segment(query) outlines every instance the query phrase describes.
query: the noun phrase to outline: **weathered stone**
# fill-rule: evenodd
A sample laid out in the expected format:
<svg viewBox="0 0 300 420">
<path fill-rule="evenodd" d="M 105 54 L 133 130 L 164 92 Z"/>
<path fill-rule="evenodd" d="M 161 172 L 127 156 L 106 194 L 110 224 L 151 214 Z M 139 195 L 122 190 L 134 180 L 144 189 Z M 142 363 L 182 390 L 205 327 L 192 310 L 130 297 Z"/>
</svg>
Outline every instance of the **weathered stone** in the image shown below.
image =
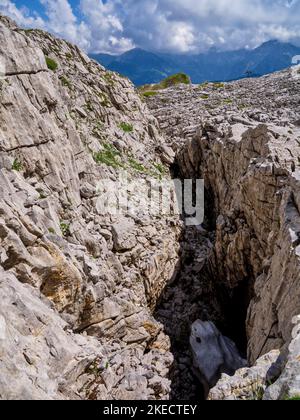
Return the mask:
<svg viewBox="0 0 300 420">
<path fill-rule="evenodd" d="M 114 245 L 114 249 L 119 252 L 126 251 L 130 250 L 135 247 L 137 243 L 135 233 L 135 226 L 134 222 L 124 218 L 119 222 L 112 226 L 112 230 Z"/>
<path fill-rule="evenodd" d="M 280 372 L 280 363 L 278 363 L 278 358 L 280 353 L 277 349 L 264 356 L 257 360 L 257 361 L 253 367 L 240 369 L 236 372 L 234 376 L 230 377 L 224 373 L 216 386 L 210 391 L 208 399 L 213 400 L 261 400 L 263 397 L 267 386 L 277 377 Z"/>
<path fill-rule="evenodd" d="M 137 237 L 145 238 L 144 226 L 128 219 L 98 211 L 98 205 L 104 198 L 98 187 L 101 180 L 118 180 L 121 171 L 126 167 L 131 180 L 152 180 L 154 163 L 162 164 L 158 145 L 164 147 L 164 139 L 159 134 L 157 122 L 142 102 L 129 81 L 104 69 L 76 47 L 42 31 L 19 29 L 12 21 L 0 16 L 0 54 L 6 65 L 6 77 L 0 80 L 0 293 L 1 300 L 0 339 L 7 334 L 16 340 L 0 342 L 0 398 L 61 399 L 167 398 L 169 390 L 168 369 L 157 370 L 155 350 L 149 350 L 148 345 L 155 343 L 163 364 L 170 366 L 170 345 L 158 322 L 154 320 L 147 303 L 150 299 L 155 305 L 179 259 L 174 248 L 180 228 L 177 215 L 172 226 L 162 217 L 148 217 L 153 241 L 163 235 L 166 240 L 163 259 L 161 250 L 153 248 L 147 239 L 137 247 Z M 159 257 L 161 266 L 153 267 L 153 277 L 161 279 L 145 291 L 143 267 Z M 57 68 L 49 71 L 46 60 L 47 56 L 56 62 Z M 124 134 L 121 123 L 132 124 L 133 132 Z M 157 382 L 149 384 L 144 375 L 150 371 Z M 124 373 L 132 372 L 129 391 Z M 116 154 L 119 165 L 111 160 L 109 150 Z M 137 170 L 139 163 L 146 168 L 142 174 Z M 7 290 L 8 279 L 13 279 L 11 289 Z M 143 325 L 154 324 L 150 332 Z M 151 368 L 144 371 L 145 359 Z M 71 327 L 77 334 L 66 333 Z M 129 155 L 133 160 L 130 166 Z"/>
<path fill-rule="evenodd" d="M 256 397 L 268 386 L 266 371 L 278 353 L 272 350 L 281 349 L 279 370 L 272 378 L 280 377 L 264 394 L 264 399 L 285 399 L 299 395 L 299 327 L 292 332 L 292 318 L 300 313 L 299 294 L 300 173 L 299 168 L 299 78 L 289 70 L 258 79 L 243 80 L 227 84 L 220 90 L 215 85 L 170 87 L 149 99 L 152 115 L 128 80 L 105 70 L 76 47 L 42 31 L 23 31 L 7 18 L 0 16 L 0 54 L 6 61 L 6 75 L 0 82 L 0 299 L 0 399 L 168 399 L 171 391 L 177 399 L 199 398 L 189 351 L 190 325 L 197 319 L 214 321 L 248 346 L 249 362 L 254 366 L 231 378 L 223 377 L 211 395 L 221 399 L 241 399 L 254 397 L 248 387 L 256 387 Z M 178 216 L 130 212 L 130 218 L 100 210 L 108 192 L 99 188 L 99 181 L 117 182 L 124 168 L 138 187 L 131 191 L 133 202 L 138 203 L 141 195 L 140 186 L 169 175 L 158 169 L 162 163 L 172 164 L 176 152 L 176 165 L 184 178 L 204 177 L 207 196 L 205 227 L 184 228 Z M 221 345 L 227 368 L 240 360 L 231 342 L 222 338 Z M 57 62 L 53 72 L 47 67 L 46 56 Z M 133 129 L 125 133 L 125 123 Z M 252 380 L 256 370 L 260 379 Z"/>
<path fill-rule="evenodd" d="M 247 344 L 249 361 L 252 366 L 262 355 L 274 350 L 286 348 L 292 341 L 292 318 L 300 313 L 299 294 L 300 267 L 299 262 L 299 210 L 300 206 L 299 173 L 299 127 L 295 122 L 299 113 L 299 78 L 293 70 L 288 70 L 257 79 L 243 80 L 225 84 L 222 90 L 216 88 L 212 82 L 204 86 L 176 87 L 161 91 L 146 101 L 160 123 L 169 144 L 177 154 L 177 165 L 184 178 L 204 178 L 206 193 L 206 227 L 216 227 L 216 235 L 204 265 L 200 268 L 197 283 L 196 261 L 183 271 L 175 281 L 176 286 L 166 292 L 166 302 L 175 299 L 195 302 L 189 308 L 196 317 L 216 321 L 240 340 L 245 334 L 243 346 Z M 162 319 L 173 318 L 173 323 L 165 321 L 175 346 L 179 332 L 188 323 L 180 314 L 184 309 L 178 303 L 174 308 L 161 311 Z M 188 375 L 186 370 L 183 375 L 176 377 L 177 390 Z M 178 285 L 182 282 L 189 282 L 189 288 Z M 181 349 L 186 341 L 185 337 L 180 341 Z M 287 354 L 282 354 L 287 362 Z M 201 94 L 207 98 L 203 101 Z"/>
<path fill-rule="evenodd" d="M 229 375 L 233 375 L 235 371 L 247 365 L 247 361 L 242 359 L 234 343 L 228 338 L 223 336 L 212 322 L 205 322 L 198 320 L 192 324 L 190 341 L 193 357 L 193 364 L 206 392 L 215 385 L 223 373 Z"/>
</svg>

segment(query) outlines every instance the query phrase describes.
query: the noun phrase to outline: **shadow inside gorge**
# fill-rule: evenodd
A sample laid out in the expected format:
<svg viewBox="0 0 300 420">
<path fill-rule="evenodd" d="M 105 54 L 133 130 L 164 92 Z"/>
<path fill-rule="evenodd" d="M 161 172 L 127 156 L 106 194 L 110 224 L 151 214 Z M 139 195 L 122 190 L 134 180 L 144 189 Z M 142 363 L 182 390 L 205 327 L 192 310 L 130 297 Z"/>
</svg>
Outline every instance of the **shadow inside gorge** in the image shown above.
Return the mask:
<svg viewBox="0 0 300 420">
<path fill-rule="evenodd" d="M 200 274 L 203 267 L 203 257 L 200 258 L 201 251 L 203 253 L 204 242 L 197 232 L 194 226 L 183 231 L 180 240 L 180 259 L 173 276 L 169 283 L 164 290 L 154 312 L 155 318 L 164 325 L 164 331 L 169 336 L 171 344 L 171 351 L 174 357 L 174 362 L 170 371 L 171 387 L 171 399 L 185 401 L 193 400 L 195 401 L 204 399 L 204 390 L 193 368 L 193 363 L 189 343 L 190 332 L 191 326 L 196 319 L 208 318 L 205 301 L 209 299 L 209 292 L 205 299 L 204 287 Z M 199 244 L 198 249 L 195 243 L 195 241 Z"/>
<path fill-rule="evenodd" d="M 218 271 L 212 266 L 214 259 L 209 260 L 214 249 L 216 217 L 214 212 L 213 195 L 212 191 L 206 191 L 206 197 L 205 220 L 202 226 L 187 226 L 183 229 L 179 240 L 180 244 L 179 261 L 172 277 L 164 289 L 155 309 L 154 316 L 164 327 L 165 333 L 169 336 L 171 344 L 171 351 L 174 357 L 174 362 L 170 371 L 171 387 L 171 399 L 185 401 L 200 401 L 205 399 L 204 389 L 193 366 L 192 355 L 189 342 L 192 324 L 199 319 L 203 321 L 212 321 L 222 333 L 233 340 L 237 345 L 241 353 L 245 358 L 247 349 L 246 320 L 248 306 L 251 299 L 247 282 L 241 282 L 240 286 L 234 290 L 228 291 L 221 280 L 217 278 Z"/>
</svg>

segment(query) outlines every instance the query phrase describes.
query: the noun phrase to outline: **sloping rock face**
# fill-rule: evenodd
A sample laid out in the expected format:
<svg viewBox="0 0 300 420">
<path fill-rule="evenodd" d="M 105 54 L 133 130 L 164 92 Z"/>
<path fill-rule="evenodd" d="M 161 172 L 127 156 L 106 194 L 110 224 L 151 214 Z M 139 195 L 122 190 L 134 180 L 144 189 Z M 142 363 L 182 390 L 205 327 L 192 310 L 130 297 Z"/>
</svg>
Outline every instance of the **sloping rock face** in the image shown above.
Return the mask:
<svg viewBox="0 0 300 420">
<path fill-rule="evenodd" d="M 165 143 L 158 131 L 158 125 L 127 79 L 106 71 L 77 48 L 44 32 L 22 30 L 5 17 L 0 17 L 0 56 L 5 65 L 5 76 L 0 79 L 0 270 L 0 398 L 95 399 L 168 399 L 170 383 L 167 377 L 172 358 L 168 337 L 162 332 L 162 326 L 153 317 L 150 310 L 173 273 L 178 260 L 177 240 L 181 227 L 178 217 L 135 214 L 121 216 L 98 210 L 104 200 L 97 183 L 102 180 L 116 181 L 122 170 L 126 169 L 130 180 L 148 181 L 169 175 L 156 150 Z"/>
<path fill-rule="evenodd" d="M 293 326 L 292 319 L 300 313 L 300 253 L 299 242 L 300 220 L 300 168 L 299 164 L 300 148 L 299 112 L 300 94 L 299 70 L 294 69 L 258 79 L 245 80 L 224 85 L 219 83 L 167 89 L 148 99 L 150 107 L 158 118 L 167 136 L 169 145 L 177 152 L 177 163 L 183 177 L 203 177 L 205 181 L 207 206 L 207 225 L 216 232 L 215 242 L 205 267 L 199 275 L 199 283 L 207 281 L 207 276 L 214 283 L 219 303 L 223 303 L 223 330 L 237 341 L 244 334 L 250 364 L 254 364 L 260 357 L 274 350 L 282 349 L 287 366 L 280 381 L 280 389 L 291 386 L 286 382 L 294 375 L 293 395 L 297 390 L 296 382 L 297 348 L 296 341 L 299 333 L 292 335 Z M 214 307 L 208 307 L 208 319 L 213 319 Z M 275 387 L 274 395 L 281 398 L 283 394 Z M 293 338 L 293 343 L 288 357 L 286 350 Z"/>
</svg>

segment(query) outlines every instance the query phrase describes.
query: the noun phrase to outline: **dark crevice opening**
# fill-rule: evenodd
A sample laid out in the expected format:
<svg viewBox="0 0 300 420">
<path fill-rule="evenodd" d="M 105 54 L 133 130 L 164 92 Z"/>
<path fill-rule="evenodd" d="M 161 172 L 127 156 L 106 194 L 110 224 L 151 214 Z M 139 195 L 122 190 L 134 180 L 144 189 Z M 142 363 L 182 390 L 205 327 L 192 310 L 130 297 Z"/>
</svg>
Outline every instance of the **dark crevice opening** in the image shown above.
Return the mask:
<svg viewBox="0 0 300 420">
<path fill-rule="evenodd" d="M 211 267 L 212 262 L 207 259 L 203 265 L 199 260 L 199 251 L 208 238 L 214 244 L 215 237 L 216 221 L 218 216 L 215 201 L 214 190 L 209 186 L 205 187 L 205 220 L 201 227 L 207 230 L 205 234 L 199 232 L 197 227 L 185 227 L 180 238 L 181 248 L 179 265 L 174 276 L 164 290 L 154 312 L 156 319 L 164 325 L 165 332 L 169 336 L 171 343 L 171 351 L 174 357 L 174 363 L 170 371 L 170 378 L 172 382 L 171 400 L 205 400 L 204 390 L 193 367 L 192 357 L 189 344 L 190 330 L 193 323 L 197 319 L 214 322 L 222 334 L 232 339 L 236 344 L 242 356 L 246 358 L 247 350 L 246 320 L 248 308 L 253 295 L 253 282 L 250 278 L 242 280 L 237 288 L 229 290 L 224 284 L 218 273 L 218 267 Z M 175 162 L 170 169 L 173 179 L 182 179 L 179 163 Z"/>
<path fill-rule="evenodd" d="M 247 359 L 247 352 L 248 340 L 246 328 L 247 313 L 251 301 L 253 297 L 253 282 L 248 279 L 244 279 L 236 288 L 230 291 L 224 286 L 221 287 L 219 291 L 219 299 L 223 314 L 223 321 L 218 324 L 217 325 L 221 332 L 235 342 L 243 358 Z"/>
</svg>

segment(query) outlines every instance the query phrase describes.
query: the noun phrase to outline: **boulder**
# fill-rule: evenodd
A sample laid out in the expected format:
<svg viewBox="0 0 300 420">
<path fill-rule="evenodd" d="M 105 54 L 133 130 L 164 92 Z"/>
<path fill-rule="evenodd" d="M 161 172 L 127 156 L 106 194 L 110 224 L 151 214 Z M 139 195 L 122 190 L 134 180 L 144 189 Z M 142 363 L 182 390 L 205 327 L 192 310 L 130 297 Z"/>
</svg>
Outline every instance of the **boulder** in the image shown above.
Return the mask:
<svg viewBox="0 0 300 420">
<path fill-rule="evenodd" d="M 193 361 L 194 367 L 203 385 L 206 392 L 215 385 L 223 373 L 230 375 L 233 375 L 239 368 L 247 366 L 247 361 L 241 357 L 234 343 L 229 338 L 222 336 L 220 332 L 212 322 L 197 320 L 192 325 L 190 340 L 190 344 L 193 356 Z"/>
</svg>

